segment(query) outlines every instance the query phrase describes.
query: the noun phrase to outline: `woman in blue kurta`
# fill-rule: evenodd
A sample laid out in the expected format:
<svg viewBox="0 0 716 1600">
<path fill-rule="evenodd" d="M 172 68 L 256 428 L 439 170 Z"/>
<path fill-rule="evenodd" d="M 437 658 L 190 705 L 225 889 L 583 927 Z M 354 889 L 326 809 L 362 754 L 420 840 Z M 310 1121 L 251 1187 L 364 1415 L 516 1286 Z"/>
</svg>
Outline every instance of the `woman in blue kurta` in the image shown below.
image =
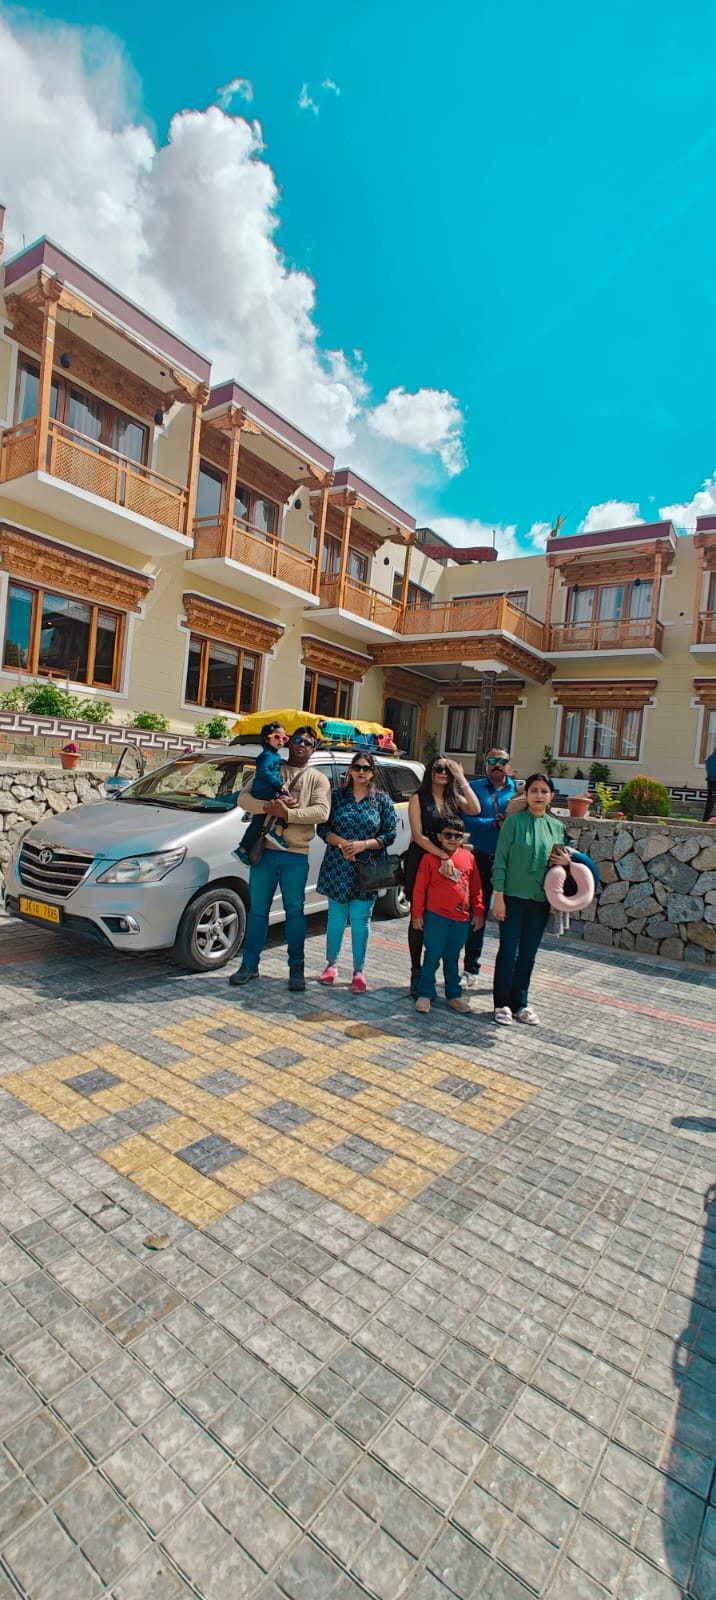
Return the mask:
<svg viewBox="0 0 716 1600">
<path fill-rule="evenodd" d="M 335 981 L 342 942 L 346 927 L 350 922 L 353 959 L 352 993 L 364 993 L 367 987 L 364 972 L 371 918 L 377 894 L 360 892 L 356 862 L 367 860 L 369 853 L 381 851 L 394 842 L 397 831 L 397 818 L 394 806 L 388 795 L 376 785 L 376 763 L 369 751 L 361 751 L 355 754 L 342 785 L 333 790 L 331 815 L 328 822 L 318 827 L 317 831 L 327 844 L 318 879 L 318 892 L 327 896 L 329 903 L 327 927 L 327 964 L 320 981 L 329 985 Z"/>
</svg>

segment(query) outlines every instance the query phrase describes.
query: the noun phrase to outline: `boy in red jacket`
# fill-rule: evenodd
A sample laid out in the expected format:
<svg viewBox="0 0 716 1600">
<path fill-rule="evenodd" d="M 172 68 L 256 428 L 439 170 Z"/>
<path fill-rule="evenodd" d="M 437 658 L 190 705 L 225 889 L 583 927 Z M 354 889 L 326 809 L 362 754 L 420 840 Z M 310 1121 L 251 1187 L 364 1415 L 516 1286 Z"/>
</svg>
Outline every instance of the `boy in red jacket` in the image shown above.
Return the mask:
<svg viewBox="0 0 716 1600">
<path fill-rule="evenodd" d="M 424 955 L 417 991 L 416 1012 L 423 1014 L 429 1013 L 435 994 L 435 978 L 438 967 L 442 959 L 447 1005 L 461 1013 L 469 1012 L 469 1002 L 463 997 L 459 972 L 459 960 L 470 926 L 478 930 L 484 922 L 484 908 L 480 877 L 472 853 L 461 846 L 465 833 L 459 819 L 447 819 L 435 839 L 449 857 L 456 874 L 450 878 L 439 870 L 445 863 L 426 852 L 419 865 L 412 902 L 412 925 L 424 931 Z"/>
</svg>

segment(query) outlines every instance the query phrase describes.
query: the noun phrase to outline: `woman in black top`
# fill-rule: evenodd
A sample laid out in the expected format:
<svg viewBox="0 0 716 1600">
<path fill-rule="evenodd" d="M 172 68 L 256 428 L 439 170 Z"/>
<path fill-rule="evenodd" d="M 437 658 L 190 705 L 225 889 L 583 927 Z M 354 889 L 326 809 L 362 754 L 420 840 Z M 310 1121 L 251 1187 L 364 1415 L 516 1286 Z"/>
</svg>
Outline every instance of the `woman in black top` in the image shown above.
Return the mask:
<svg viewBox="0 0 716 1600">
<path fill-rule="evenodd" d="M 477 816 L 480 812 L 480 803 L 467 781 L 461 765 L 439 754 L 427 764 L 420 788 L 410 799 L 408 813 L 411 830 L 411 842 L 404 861 L 404 884 L 407 897 L 411 903 L 419 863 L 425 853 L 430 853 L 449 864 L 448 854 L 436 842 L 437 833 L 447 817 L 459 818 L 460 813 Z M 408 934 L 411 963 L 411 995 L 415 996 L 422 958 L 423 940 L 422 931 L 413 926 L 411 917 Z M 452 876 L 453 870 L 448 864 L 445 868 L 447 874 Z"/>
</svg>

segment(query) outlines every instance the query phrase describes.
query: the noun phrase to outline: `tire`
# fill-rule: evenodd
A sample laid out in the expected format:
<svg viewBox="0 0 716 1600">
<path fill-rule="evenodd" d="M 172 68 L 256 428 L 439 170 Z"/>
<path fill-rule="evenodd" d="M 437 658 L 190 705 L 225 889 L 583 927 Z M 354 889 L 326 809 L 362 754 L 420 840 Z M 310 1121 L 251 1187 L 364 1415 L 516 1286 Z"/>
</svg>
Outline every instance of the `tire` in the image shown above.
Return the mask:
<svg viewBox="0 0 716 1600">
<path fill-rule="evenodd" d="M 190 971 L 201 972 L 220 970 L 237 954 L 243 942 L 246 926 L 246 908 L 240 895 L 233 889 L 218 885 L 201 893 L 187 906 L 180 923 L 174 947 L 174 958 L 178 965 Z"/>
<path fill-rule="evenodd" d="M 387 890 L 381 897 L 379 902 L 381 914 L 385 919 L 404 918 L 410 915 L 410 905 L 402 885 Z"/>
</svg>

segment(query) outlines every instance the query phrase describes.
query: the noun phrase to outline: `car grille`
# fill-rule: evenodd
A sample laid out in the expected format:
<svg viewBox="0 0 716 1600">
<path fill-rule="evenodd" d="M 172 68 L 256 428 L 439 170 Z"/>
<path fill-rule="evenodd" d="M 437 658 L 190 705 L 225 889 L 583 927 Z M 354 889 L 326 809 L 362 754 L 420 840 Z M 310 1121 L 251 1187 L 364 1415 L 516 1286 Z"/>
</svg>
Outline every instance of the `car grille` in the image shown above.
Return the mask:
<svg viewBox="0 0 716 1600">
<path fill-rule="evenodd" d="M 18 875 L 24 886 L 34 892 L 48 894 L 57 899 L 65 899 L 79 886 L 95 860 L 93 855 L 36 845 L 26 842 L 22 846 L 18 864 Z M 44 859 L 49 854 L 50 860 Z"/>
</svg>

